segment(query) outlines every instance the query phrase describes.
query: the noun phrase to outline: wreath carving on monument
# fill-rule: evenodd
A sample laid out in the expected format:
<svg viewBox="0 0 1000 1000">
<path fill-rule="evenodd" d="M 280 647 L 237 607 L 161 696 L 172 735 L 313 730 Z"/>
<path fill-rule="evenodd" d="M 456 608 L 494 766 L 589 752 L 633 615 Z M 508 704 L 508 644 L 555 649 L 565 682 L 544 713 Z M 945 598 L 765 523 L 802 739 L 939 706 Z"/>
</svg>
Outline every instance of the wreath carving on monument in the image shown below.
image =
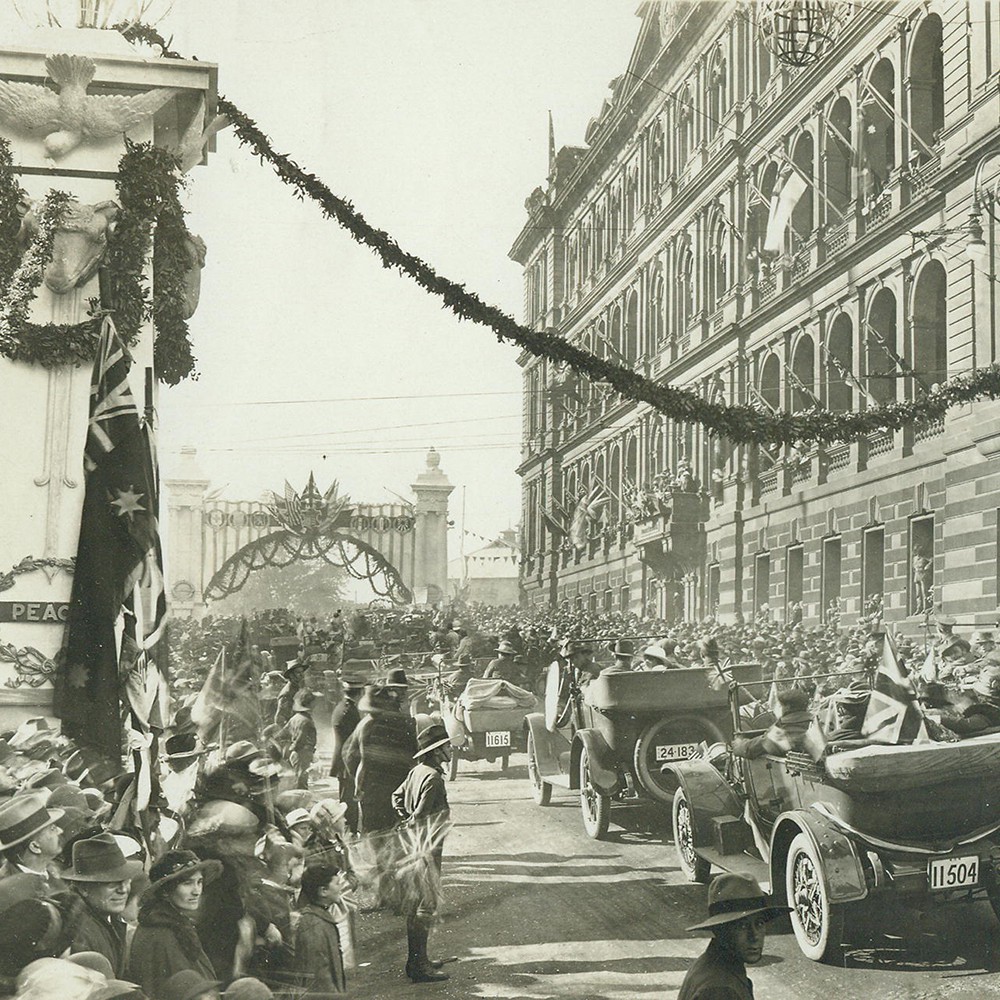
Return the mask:
<svg viewBox="0 0 1000 1000">
<path fill-rule="evenodd" d="M 123 342 L 135 344 L 142 324 L 151 318 L 155 327 L 154 362 L 159 380 L 172 386 L 189 377 L 197 378 L 187 321 L 197 304 L 201 268 L 204 263 L 204 243 L 188 231 L 179 199 L 181 161 L 170 150 L 125 140 L 126 150 L 118 164 L 117 201 L 83 206 L 65 192 L 50 190 L 40 202 L 30 203 L 18 184 L 9 143 L 0 137 L 0 354 L 8 359 L 48 367 L 87 364 L 94 358 L 104 312 L 112 312 Z M 34 323 L 29 318 L 32 301 L 43 282 L 59 295 L 88 281 L 100 267 L 102 298 L 90 300 L 88 318 L 76 324 Z M 68 275 L 62 265 L 52 266 L 57 244 L 72 237 L 77 263 Z M 152 252 L 153 290 L 149 288 L 143 271 Z"/>
<path fill-rule="evenodd" d="M 34 647 L 19 648 L 11 644 L 0 641 L 0 663 L 9 663 L 14 665 L 16 676 L 7 679 L 4 686 L 10 689 L 25 687 L 36 688 L 51 680 L 57 668 L 57 659 L 51 659 Z M 50 580 L 61 571 L 72 574 L 76 561 L 71 558 L 38 558 L 28 555 L 8 571 L 0 575 L 0 593 L 11 589 L 20 575 L 41 570 Z"/>
</svg>

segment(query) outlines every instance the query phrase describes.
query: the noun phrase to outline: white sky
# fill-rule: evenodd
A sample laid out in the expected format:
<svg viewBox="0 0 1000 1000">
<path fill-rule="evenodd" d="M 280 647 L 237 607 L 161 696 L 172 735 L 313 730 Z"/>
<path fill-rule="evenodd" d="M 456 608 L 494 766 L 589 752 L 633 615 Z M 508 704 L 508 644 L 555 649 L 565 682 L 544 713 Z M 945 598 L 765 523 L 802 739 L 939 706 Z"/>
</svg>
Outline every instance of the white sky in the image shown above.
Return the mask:
<svg viewBox="0 0 1000 1000">
<path fill-rule="evenodd" d="M 431 444 L 442 454 L 442 468 L 454 483 L 453 514 L 457 518 L 465 485 L 468 529 L 489 536 L 519 520 L 519 377 L 515 347 L 498 345 L 490 329 L 455 320 L 410 280 L 387 271 L 313 204 L 302 203 L 225 132 L 208 164 L 191 172 L 189 226 L 209 244 L 200 307 L 191 323 L 201 379 L 161 393 L 161 455 L 168 475 L 171 451 L 192 443 L 207 474 L 233 498 L 251 498 L 288 480 L 299 487 L 313 469 L 321 488 L 334 478 L 356 499 L 388 500 L 384 487 L 405 495 Z M 523 201 L 547 172 L 547 110 L 553 109 L 557 144 L 582 144 L 586 122 L 598 111 L 610 80 L 624 70 L 639 26 L 635 0 L 280 0 L 178 0 L 160 28 L 177 50 L 219 63 L 220 89 L 296 160 L 439 271 L 521 318 L 521 271 L 506 255 L 525 218 Z"/>
</svg>

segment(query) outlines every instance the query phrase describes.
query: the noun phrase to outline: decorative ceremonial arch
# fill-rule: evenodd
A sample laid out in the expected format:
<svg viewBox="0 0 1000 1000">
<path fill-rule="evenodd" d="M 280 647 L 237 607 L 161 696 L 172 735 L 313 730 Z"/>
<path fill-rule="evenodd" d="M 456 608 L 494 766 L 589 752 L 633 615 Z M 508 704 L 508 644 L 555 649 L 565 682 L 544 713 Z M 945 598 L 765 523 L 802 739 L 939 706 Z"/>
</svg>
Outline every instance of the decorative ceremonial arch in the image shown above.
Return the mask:
<svg viewBox="0 0 1000 1000">
<path fill-rule="evenodd" d="M 269 567 L 284 567 L 296 562 L 320 559 L 332 566 L 343 568 L 352 578 L 368 580 L 377 596 L 389 598 L 393 603 L 410 603 L 413 595 L 405 584 L 399 571 L 376 550 L 365 543 L 338 533 L 331 535 L 301 535 L 285 530 L 263 536 L 245 546 L 223 564 L 206 586 L 204 596 L 206 600 L 218 599 L 239 591 L 254 571 Z"/>
<path fill-rule="evenodd" d="M 416 500 L 387 503 L 356 503 L 340 492 L 337 481 L 321 493 L 312 474 L 301 493 L 286 483 L 283 494 L 271 493 L 256 501 L 223 500 L 208 490 L 209 482 L 197 466 L 194 449 L 184 449 L 180 474 L 165 480 L 168 506 L 167 573 L 175 614 L 202 614 L 208 602 L 240 591 L 255 571 L 315 559 L 343 569 L 354 579 L 367 580 L 378 597 L 396 603 L 432 604 L 446 595 L 447 551 L 447 498 L 454 488 L 440 469 L 440 457 L 433 448 L 427 455 L 426 468 L 411 485 Z"/>
</svg>

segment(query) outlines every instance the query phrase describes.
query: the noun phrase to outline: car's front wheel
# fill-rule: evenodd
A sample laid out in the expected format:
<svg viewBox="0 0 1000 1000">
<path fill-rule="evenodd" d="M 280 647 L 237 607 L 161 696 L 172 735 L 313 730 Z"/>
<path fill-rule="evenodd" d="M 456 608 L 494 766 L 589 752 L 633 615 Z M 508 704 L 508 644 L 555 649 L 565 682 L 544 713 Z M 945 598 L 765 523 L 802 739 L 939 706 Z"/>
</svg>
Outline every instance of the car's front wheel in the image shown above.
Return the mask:
<svg viewBox="0 0 1000 1000">
<path fill-rule="evenodd" d="M 822 863 L 808 834 L 798 833 L 791 842 L 786 861 L 786 890 L 788 904 L 791 908 L 790 918 L 797 942 L 803 954 L 812 961 L 829 961 L 837 957 L 841 949 L 843 926 L 843 909 L 830 903 L 822 870 Z"/>
<path fill-rule="evenodd" d="M 690 804 L 683 790 L 679 788 L 674 796 L 672 808 L 673 836 L 682 872 L 690 882 L 707 883 L 711 873 L 711 864 L 698 855 L 694 847 L 694 835 L 693 818 Z"/>
<path fill-rule="evenodd" d="M 610 797 L 599 792 L 593 784 L 587 750 L 584 747 L 581 751 L 580 762 L 580 789 L 581 805 L 585 830 L 592 839 L 601 839 L 607 834 L 610 818 Z"/>
<path fill-rule="evenodd" d="M 538 806 L 549 806 L 551 797 L 551 785 L 542 779 L 540 773 L 538 765 L 534 740 L 530 731 L 527 737 L 527 753 L 528 761 L 527 768 L 532 798 Z"/>
</svg>

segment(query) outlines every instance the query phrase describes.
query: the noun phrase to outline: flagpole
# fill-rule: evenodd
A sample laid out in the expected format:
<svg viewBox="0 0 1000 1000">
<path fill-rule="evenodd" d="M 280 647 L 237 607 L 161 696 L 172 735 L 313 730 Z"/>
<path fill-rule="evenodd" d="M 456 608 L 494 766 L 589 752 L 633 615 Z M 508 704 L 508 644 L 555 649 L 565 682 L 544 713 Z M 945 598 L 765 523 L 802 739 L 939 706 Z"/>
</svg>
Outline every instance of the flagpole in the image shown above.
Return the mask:
<svg viewBox="0 0 1000 1000">
<path fill-rule="evenodd" d="M 220 753 L 224 754 L 226 745 L 225 740 L 225 726 L 226 712 L 222 711 L 220 719 L 219 737 L 220 745 Z M 220 684 L 223 690 L 225 690 L 226 646 L 223 644 L 221 652 L 220 675 Z"/>
</svg>

